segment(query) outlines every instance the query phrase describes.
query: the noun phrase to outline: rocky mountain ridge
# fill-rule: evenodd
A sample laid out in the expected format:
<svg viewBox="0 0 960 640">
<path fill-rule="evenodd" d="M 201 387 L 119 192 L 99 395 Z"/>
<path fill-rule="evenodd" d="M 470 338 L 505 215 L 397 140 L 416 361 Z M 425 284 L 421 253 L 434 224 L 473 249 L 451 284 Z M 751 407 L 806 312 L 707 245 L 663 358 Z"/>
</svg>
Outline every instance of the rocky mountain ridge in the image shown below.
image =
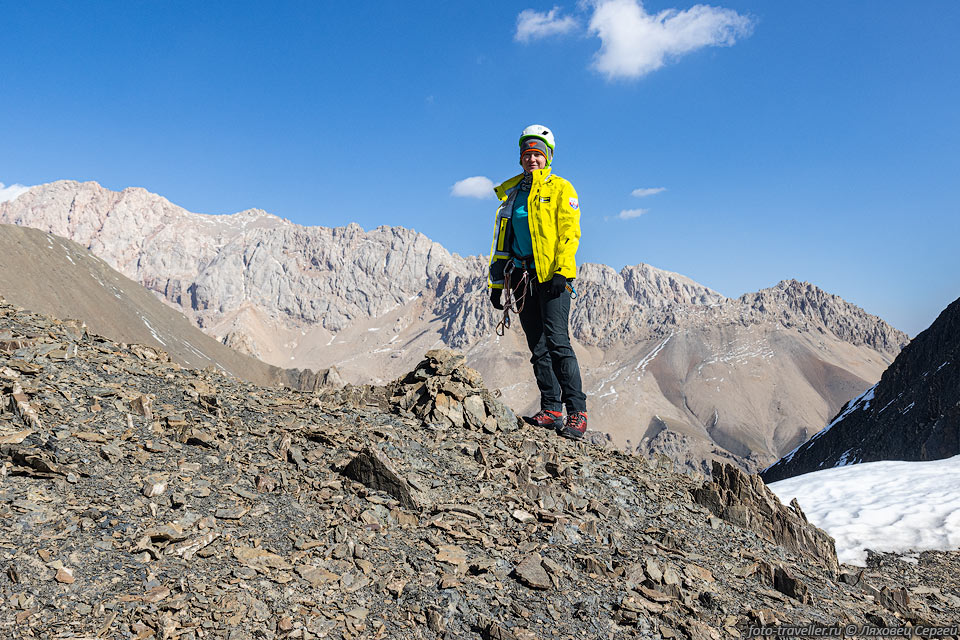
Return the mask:
<svg viewBox="0 0 960 640">
<path fill-rule="evenodd" d="M 120 271 L 181 308 L 203 328 L 215 324 L 232 310 L 249 303 L 293 327 L 316 324 L 336 332 L 358 317 L 376 317 L 438 283 L 442 276 L 464 274 L 470 262 L 456 257 L 421 234 L 401 228 L 381 227 L 368 233 L 355 223 L 341 228 L 303 227 L 255 209 L 225 216 L 192 213 L 138 187 L 113 192 L 93 182 L 61 181 L 35 187 L 14 201 L 0 205 L 0 222 L 34 227 L 71 239 L 87 248 Z"/>
<path fill-rule="evenodd" d="M 459 292 L 454 282 L 462 278 L 471 285 L 463 291 L 485 290 L 483 257 L 461 258 L 416 232 L 400 227 L 380 227 L 367 233 L 356 223 L 341 228 L 303 227 L 254 208 L 228 216 L 192 213 L 140 187 L 114 192 L 91 182 L 60 181 L 35 187 L 12 202 L 0 204 L 0 223 L 30 226 L 76 241 L 125 274 L 194 316 L 201 327 L 214 324 L 231 310 L 249 303 L 295 326 L 318 325 L 335 332 L 357 318 L 378 316 L 428 291 L 440 299 Z M 780 320 L 788 326 L 799 316 L 822 325 L 840 338 L 881 351 L 898 350 L 905 341 L 903 335 L 859 308 L 804 282 L 789 281 L 733 301 L 685 277 L 643 264 L 624 267 L 619 273 L 604 265 L 584 264 L 577 281 L 598 289 L 615 302 L 621 298 L 634 302 L 640 311 L 707 307 L 725 302 L 746 317 L 769 319 L 768 306 L 778 307 Z M 629 332 L 604 331 L 616 325 L 622 312 L 599 313 L 593 304 L 592 311 L 573 318 L 572 330 L 582 343 L 615 342 L 636 338 Z M 475 335 L 455 333 L 443 337 L 448 341 L 477 339 Z"/>
<path fill-rule="evenodd" d="M 35 187 L 15 200 L 0 204 L 0 222 L 32 226 L 76 240 L 183 312 L 208 334 L 277 366 L 316 369 L 337 367 L 345 380 L 356 383 L 392 380 L 414 365 L 424 351 L 444 345 L 465 351 L 472 365 L 504 392 L 504 397 L 525 412 L 535 410 L 537 400 L 519 327 L 500 338 L 493 334 L 497 319 L 486 297 L 483 257 L 458 257 L 422 235 L 406 229 L 382 227 L 365 233 L 357 224 L 341 228 L 302 227 L 253 210 L 225 217 L 190 213 L 140 188 L 113 192 L 94 184 L 63 181 Z M 710 458 L 734 460 L 749 470 L 770 462 L 805 439 L 845 402 L 874 383 L 908 337 L 858 308 L 805 283 L 786 281 L 770 289 L 731 300 L 683 276 L 640 264 L 617 271 L 604 265 L 581 264 L 576 284 L 579 295 L 571 315 L 571 330 L 581 363 L 592 416 L 619 446 L 648 453 L 664 453 L 707 472 Z"/>
<path fill-rule="evenodd" d="M 385 386 L 349 387 L 317 394 L 253 386 L 215 371 L 185 370 L 162 355 L 146 358 L 142 349 L 85 333 L 69 324 L 0 303 L 0 538 L 8 568 L 0 574 L 0 635 L 25 638 L 80 637 L 198 640 L 204 638 L 526 640 L 653 637 L 698 640 L 743 637 L 770 625 L 867 626 L 948 625 L 960 615 L 956 554 L 926 554 L 914 564 L 875 555 L 867 568 L 837 565 L 831 538 L 806 522 L 799 505 L 783 506 L 758 478 L 719 464 L 711 481 L 673 472 L 672 465 L 553 436 L 518 420 L 456 353 L 432 350 L 404 377 Z"/>
<path fill-rule="evenodd" d="M 906 346 L 883 374 L 879 382 L 848 402 L 826 427 L 763 472 L 764 480 L 771 482 L 823 468 L 882 460 L 933 460 L 951 457 L 960 453 L 960 298 L 949 305 L 930 326 Z"/>
<path fill-rule="evenodd" d="M 898 352 L 907 342 L 906 336 L 881 322 L 860 308 L 847 302 L 838 296 L 828 293 L 809 283 L 786 279 L 771 288 L 744 295 L 739 299 L 740 303 L 756 321 L 769 321 L 771 314 L 787 328 L 805 320 L 805 330 L 824 330 L 851 344 L 869 346 L 879 351 Z"/>
</svg>

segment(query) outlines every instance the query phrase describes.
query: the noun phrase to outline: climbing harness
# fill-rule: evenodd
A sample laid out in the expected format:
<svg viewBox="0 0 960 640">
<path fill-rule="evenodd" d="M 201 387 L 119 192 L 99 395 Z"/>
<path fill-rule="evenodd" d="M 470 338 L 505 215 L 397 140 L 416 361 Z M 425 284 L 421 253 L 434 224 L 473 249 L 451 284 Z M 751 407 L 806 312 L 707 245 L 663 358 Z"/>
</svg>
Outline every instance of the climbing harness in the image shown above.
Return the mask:
<svg viewBox="0 0 960 640">
<path fill-rule="evenodd" d="M 503 311 L 503 317 L 496 327 L 497 336 L 503 336 L 510 327 L 511 323 L 510 315 L 511 311 L 519 315 L 523 308 L 532 285 L 531 274 L 535 268 L 529 261 L 511 258 L 504 267 L 504 279 L 502 299 Z M 518 268 L 522 269 L 517 288 L 518 292 L 516 296 L 512 284 L 513 271 Z M 569 280 L 566 285 L 566 290 L 570 292 L 572 299 L 576 299 L 579 295 Z"/>
<path fill-rule="evenodd" d="M 519 315 L 523 308 L 531 286 L 530 273 L 530 265 L 525 261 L 521 261 L 516 258 L 511 258 L 504 267 L 504 279 L 502 301 L 504 316 L 496 328 L 497 336 L 503 336 L 511 324 L 510 315 L 511 311 Z M 512 283 L 513 270 L 518 266 L 522 268 L 517 287 L 519 294 L 515 295 Z"/>
</svg>

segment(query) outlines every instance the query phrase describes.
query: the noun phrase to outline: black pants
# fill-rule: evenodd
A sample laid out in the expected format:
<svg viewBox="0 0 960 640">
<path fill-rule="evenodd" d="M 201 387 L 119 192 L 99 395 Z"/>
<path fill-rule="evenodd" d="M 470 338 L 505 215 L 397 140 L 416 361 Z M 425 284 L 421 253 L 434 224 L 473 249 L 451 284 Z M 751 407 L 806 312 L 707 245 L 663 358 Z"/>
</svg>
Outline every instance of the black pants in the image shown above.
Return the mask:
<svg viewBox="0 0 960 640">
<path fill-rule="evenodd" d="M 561 411 L 566 405 L 568 414 L 577 411 L 586 411 L 586 400 L 583 392 L 578 362 L 571 346 L 568 327 L 570 307 L 570 292 L 565 290 L 559 297 L 549 299 L 545 291 L 546 285 L 538 283 L 535 274 L 519 317 L 531 354 L 531 361 L 541 396 L 541 410 Z"/>
</svg>

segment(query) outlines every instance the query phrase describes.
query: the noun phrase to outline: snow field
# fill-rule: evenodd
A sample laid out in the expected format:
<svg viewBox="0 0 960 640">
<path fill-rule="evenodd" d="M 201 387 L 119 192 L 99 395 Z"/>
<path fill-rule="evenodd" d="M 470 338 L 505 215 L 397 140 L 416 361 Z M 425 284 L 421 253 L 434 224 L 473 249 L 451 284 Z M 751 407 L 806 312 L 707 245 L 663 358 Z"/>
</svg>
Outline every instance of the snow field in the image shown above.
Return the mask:
<svg viewBox="0 0 960 640">
<path fill-rule="evenodd" d="M 960 549 L 960 455 L 948 459 L 922 462 L 888 461 L 872 462 L 821 470 L 773 483 L 769 486 L 785 505 L 795 497 L 810 521 L 835 538 L 838 557 L 841 562 L 863 566 L 866 560 L 866 550 L 903 553 L 911 551 Z"/>
</svg>

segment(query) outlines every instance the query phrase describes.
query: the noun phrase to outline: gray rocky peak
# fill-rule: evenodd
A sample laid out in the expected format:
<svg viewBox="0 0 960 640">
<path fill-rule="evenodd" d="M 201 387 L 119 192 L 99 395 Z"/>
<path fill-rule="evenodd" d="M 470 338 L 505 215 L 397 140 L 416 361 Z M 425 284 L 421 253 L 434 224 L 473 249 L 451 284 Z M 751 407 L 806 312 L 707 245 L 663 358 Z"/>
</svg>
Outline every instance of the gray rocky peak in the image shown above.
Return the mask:
<svg viewBox="0 0 960 640">
<path fill-rule="evenodd" d="M 341 228 L 303 227 L 255 209 L 225 216 L 191 213 L 139 187 L 113 192 L 92 182 L 61 181 L 36 187 L 15 202 L 0 204 L 0 222 L 36 227 L 73 240 L 86 247 L 115 268 L 181 308 L 201 326 L 211 326 L 246 302 L 291 326 L 318 325 L 337 332 L 356 319 L 378 316 L 437 284 L 448 274 L 463 274 L 468 263 L 411 229 L 383 227 L 367 232 L 354 223 Z"/>
<path fill-rule="evenodd" d="M 682 275 L 658 269 L 642 263 L 637 265 L 624 267 L 620 272 L 626 292 L 643 307 L 660 307 L 716 304 L 725 300 L 724 296 Z"/>
<path fill-rule="evenodd" d="M 753 312 L 760 316 L 777 318 L 786 326 L 801 325 L 806 328 L 825 329 L 844 341 L 856 345 L 868 345 L 879 351 L 896 351 L 909 341 L 909 336 L 895 329 L 840 297 L 826 292 L 812 284 L 791 279 L 782 281 L 771 288 L 743 295 L 739 300 L 748 313 Z"/>
</svg>

